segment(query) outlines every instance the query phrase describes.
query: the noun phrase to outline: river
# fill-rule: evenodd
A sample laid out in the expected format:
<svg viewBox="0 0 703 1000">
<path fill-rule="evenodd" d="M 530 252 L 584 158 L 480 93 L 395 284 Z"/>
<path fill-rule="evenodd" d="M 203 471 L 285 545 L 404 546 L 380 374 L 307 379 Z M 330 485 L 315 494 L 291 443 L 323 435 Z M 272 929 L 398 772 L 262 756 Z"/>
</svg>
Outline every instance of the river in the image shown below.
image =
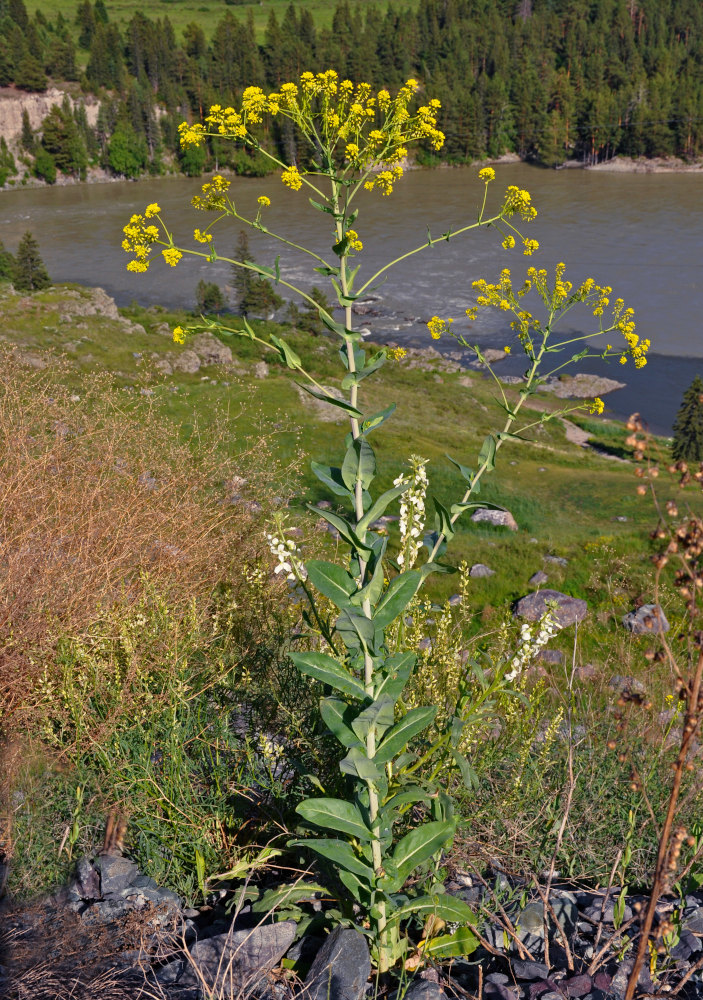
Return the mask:
<svg viewBox="0 0 703 1000">
<path fill-rule="evenodd" d="M 495 231 L 470 233 L 421 252 L 397 266 L 377 291 L 371 314 L 358 318 L 377 339 L 412 345 L 429 343 L 424 322 L 435 313 L 457 317 L 455 327 L 481 346 L 503 346 L 512 337 L 504 315 L 487 313 L 470 326 L 463 313 L 471 298 L 471 281 L 480 276 L 494 281 L 502 266 L 510 266 L 517 281 L 531 263 L 551 270 L 560 259 L 567 263 L 567 276 L 578 282 L 590 274 L 635 308 L 638 334 L 652 340 L 651 361 L 644 370 L 596 361 L 580 362 L 579 369 L 626 380 L 627 388 L 607 396 L 608 408 L 618 417 L 639 409 L 654 431 L 669 432 L 683 392 L 697 370 L 703 374 L 703 331 L 699 296 L 703 285 L 703 173 L 633 174 L 575 170 L 549 171 L 518 163 L 497 166 L 497 180 L 489 188 L 489 206 L 497 205 L 506 184 L 528 188 L 540 215 L 525 231 L 540 242 L 541 252 L 528 260 L 517 250 L 505 252 Z M 158 258 L 145 276 L 129 274 L 121 247 L 121 229 L 130 214 L 157 200 L 178 242 L 211 219 L 190 209 L 189 198 L 198 191 L 202 180 L 171 177 L 143 181 L 1 191 L 0 238 L 13 250 L 26 229 L 34 233 L 53 280 L 103 286 L 120 304 L 138 303 L 193 308 L 195 286 L 201 277 L 225 285 L 230 281 L 229 266 L 186 258 L 173 271 Z M 473 168 L 408 171 L 390 198 L 363 192 L 356 228 L 364 242 L 358 283 L 388 261 L 426 240 L 428 229 L 435 236 L 473 220 L 483 188 Z M 311 208 L 304 192 L 290 192 L 275 176 L 263 179 L 233 178 L 231 193 L 243 215 L 254 215 L 258 195 L 267 195 L 273 203 L 264 216 L 269 228 L 329 256 L 329 219 Z M 258 262 L 270 265 L 281 252 L 281 276 L 307 289 L 324 282 L 305 257 L 252 232 L 249 243 Z M 220 254 L 233 251 L 239 228 L 236 223 L 215 239 Z M 500 363 L 506 374 L 521 371 L 519 356 Z"/>
</svg>

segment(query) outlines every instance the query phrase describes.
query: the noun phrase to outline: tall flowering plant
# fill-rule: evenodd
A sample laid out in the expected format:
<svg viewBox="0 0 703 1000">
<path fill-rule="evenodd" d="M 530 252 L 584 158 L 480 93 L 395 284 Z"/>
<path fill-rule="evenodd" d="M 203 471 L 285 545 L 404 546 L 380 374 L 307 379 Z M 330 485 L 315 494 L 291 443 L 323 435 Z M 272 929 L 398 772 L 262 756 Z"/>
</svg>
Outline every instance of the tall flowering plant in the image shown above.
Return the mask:
<svg viewBox="0 0 703 1000">
<path fill-rule="evenodd" d="M 280 337 L 261 338 L 245 320 L 237 327 L 205 320 L 174 330 L 174 340 L 183 342 L 188 332 L 207 329 L 228 337 L 245 337 L 276 353 L 312 395 L 343 411 L 350 423 L 338 466 L 312 462 L 312 470 L 344 512 L 311 508 L 337 531 L 347 553 L 344 561 L 309 560 L 305 564 L 281 528 L 269 538 L 280 571 L 297 580 L 310 601 L 315 637 L 308 649 L 290 655 L 300 671 L 326 687 L 320 702 L 321 719 L 340 744 L 340 770 L 348 779 L 349 797 L 318 796 L 299 803 L 298 814 L 324 834 L 300 842 L 330 862 L 358 907 L 379 971 L 386 972 L 407 950 L 406 922 L 434 916 L 425 926 L 457 925 L 452 934 L 427 933 L 421 947 L 434 958 L 467 953 L 476 946 L 471 908 L 447 894 L 427 874 L 437 856 L 452 843 L 456 822 L 447 790 L 422 779 L 424 758 L 411 752 L 436 718 L 437 706 L 407 707 L 403 695 L 416 663 L 416 651 L 406 648 L 401 620 L 429 574 L 448 569 L 438 561 L 455 532 L 458 518 L 479 504 L 476 498 L 483 476 L 494 468 L 498 448 L 532 424 L 517 426 L 522 403 L 538 388 L 544 356 L 602 332 L 620 331 L 627 340 L 619 356 L 645 357 L 635 338 L 631 312 L 616 302 L 611 322 L 603 322 L 611 290 L 588 282 L 573 291 L 560 265 L 551 283 L 545 271 L 529 272 L 525 285 L 516 293 L 506 270 L 495 284 L 480 282 L 475 308 L 494 307 L 513 314 L 513 327 L 528 361 L 528 377 L 512 400 L 501 385 L 503 426 L 486 437 L 473 469 L 454 461 L 465 485 L 450 509 L 433 497 L 434 525 L 425 559 L 420 561 L 428 482 L 424 460 L 413 457 L 410 471 L 378 496 L 373 489 L 378 466 L 372 442 L 376 431 L 394 414 L 394 402 L 370 413 L 364 403 L 364 384 L 390 360 L 402 358 L 403 349 L 367 351 L 353 325 L 352 307 L 393 265 L 438 243 L 478 229 L 496 228 L 507 250 L 519 245 L 528 257 L 538 249 L 538 242 L 523 235 L 520 226 L 536 217 L 529 192 L 510 185 L 494 211 L 487 212 L 487 194 L 496 173 L 489 166 L 478 173 L 483 186 L 476 220 L 423 242 L 362 281 L 355 257 L 364 250 L 353 201 L 362 188 L 390 197 L 412 143 L 424 142 L 439 150 L 445 138 L 436 125 L 440 104 L 433 98 L 418 104 L 419 84 L 411 79 L 396 94 L 340 79 L 330 70 L 318 74 L 306 73 L 270 95 L 255 87 L 245 89 L 240 108 L 213 106 L 203 122 L 179 127 L 183 146 L 198 145 L 210 137 L 230 139 L 259 150 L 280 168 L 282 183 L 293 192 L 307 191 L 311 208 L 322 214 L 332 238 L 329 258 L 278 235 L 263 223 L 271 199 L 261 195 L 254 218 L 242 216 L 231 196 L 229 179 L 216 174 L 191 201 L 194 208 L 213 217 L 207 228 L 194 228 L 194 247 L 176 246 L 158 205 L 152 204 L 126 224 L 123 248 L 131 255 L 130 270 L 146 271 L 156 247 L 173 268 L 185 254 L 219 260 L 214 229 L 224 219 L 234 219 L 308 255 L 315 273 L 328 277 L 344 316 L 342 322 L 284 277 L 277 257 L 272 268 L 245 261 L 228 261 L 288 287 L 313 307 L 339 344 L 341 395 L 333 394 L 305 370 L 293 347 Z M 260 127 L 270 118 L 288 118 L 312 153 L 305 163 L 285 163 L 260 144 Z M 589 305 L 598 322 L 591 334 L 553 342 L 554 323 L 578 303 Z M 388 554 L 388 537 L 374 529 L 376 520 L 399 501 L 403 544 L 394 561 Z M 460 767 L 463 720 L 453 719 L 446 740 Z M 522 299 L 533 290 L 546 308 L 546 323 L 525 309 Z M 433 338 L 452 332 L 452 320 L 434 317 L 428 327 Z M 318 610 L 319 594 L 337 610 L 331 618 Z M 409 820 L 419 802 L 425 805 L 424 821 Z M 515 676 L 522 663 L 519 653 L 511 672 Z"/>
</svg>

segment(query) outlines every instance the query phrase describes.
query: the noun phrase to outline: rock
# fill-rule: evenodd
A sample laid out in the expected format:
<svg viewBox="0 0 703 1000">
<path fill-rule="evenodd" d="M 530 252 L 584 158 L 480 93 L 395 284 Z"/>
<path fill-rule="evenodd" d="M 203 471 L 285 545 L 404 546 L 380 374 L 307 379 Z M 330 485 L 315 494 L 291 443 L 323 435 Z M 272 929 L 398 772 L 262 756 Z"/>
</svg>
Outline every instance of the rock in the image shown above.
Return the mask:
<svg viewBox="0 0 703 1000">
<path fill-rule="evenodd" d="M 455 607 L 462 604 L 463 599 L 461 594 L 454 594 L 449 598 L 448 602 L 451 607 Z M 486 575 L 491 575 L 490 573 Z"/>
<path fill-rule="evenodd" d="M 487 981 L 484 988 L 484 996 L 493 1000 L 516 1000 L 522 995 L 518 987 L 512 987 L 499 983 Z"/>
<path fill-rule="evenodd" d="M 187 374 L 194 374 L 199 371 L 201 364 L 200 359 L 194 351 L 189 349 L 184 350 L 172 356 L 171 363 L 172 369 Z"/>
<path fill-rule="evenodd" d="M 553 555 L 549 554 L 544 556 L 544 561 L 552 564 L 557 565 L 564 567 L 568 566 L 568 561 L 566 558 Z"/>
<path fill-rule="evenodd" d="M 533 586 L 540 586 L 548 582 L 548 575 L 544 571 L 540 570 L 535 573 L 532 576 L 528 581 L 529 584 Z"/>
<path fill-rule="evenodd" d="M 516 978 L 526 980 L 547 979 L 549 974 L 548 968 L 544 963 L 524 960 L 514 958 L 511 963 L 513 972 Z"/>
<path fill-rule="evenodd" d="M 130 327 L 134 325 L 128 320 L 123 320 L 118 311 L 115 301 L 100 287 L 68 291 L 63 295 L 60 306 L 62 320 L 77 316 L 100 315 L 110 319 L 123 322 Z"/>
<path fill-rule="evenodd" d="M 575 673 L 576 677 L 580 680 L 587 680 L 595 678 L 597 671 L 595 666 L 591 663 L 586 663 L 577 667 Z"/>
<path fill-rule="evenodd" d="M 538 621 L 548 611 L 547 602 L 553 602 L 558 606 L 550 612 L 562 628 L 581 621 L 586 617 L 588 609 L 586 601 L 572 597 L 551 589 L 545 589 L 536 591 L 518 600 L 515 605 L 515 614 L 529 621 Z"/>
<path fill-rule="evenodd" d="M 362 1000 L 371 970 L 371 964 L 368 946 L 364 937 L 354 929 L 337 927 L 330 934 L 318 952 L 305 979 L 305 992 L 307 1000 Z"/>
<path fill-rule="evenodd" d="M 538 652 L 537 660 L 552 665 L 560 665 L 564 659 L 563 653 L 558 650 L 543 649 Z"/>
<path fill-rule="evenodd" d="M 652 603 L 646 604 L 624 616 L 622 620 L 624 627 L 634 634 L 661 634 L 669 631 L 670 626 L 660 605 Z"/>
<path fill-rule="evenodd" d="M 616 691 L 621 693 L 627 691 L 636 694 L 644 694 L 646 690 L 645 685 L 637 679 L 629 675 L 623 675 L 615 674 L 608 683 L 608 686 Z"/>
<path fill-rule="evenodd" d="M 403 1000 L 445 1000 L 447 995 L 440 985 L 437 983 L 422 979 L 415 979 L 410 985 L 404 994 Z"/>
<path fill-rule="evenodd" d="M 170 375 L 173 373 L 173 369 L 172 365 L 170 361 L 166 359 L 160 359 L 155 362 L 155 368 L 163 374 L 166 375 Z"/>
<path fill-rule="evenodd" d="M 96 859 L 94 866 L 100 877 L 101 897 L 106 898 L 119 894 L 124 889 L 131 885 L 133 880 L 140 874 L 136 864 L 127 858 L 116 855 L 107 855 Z"/>
<path fill-rule="evenodd" d="M 192 339 L 190 342 L 191 349 L 197 354 L 203 366 L 218 365 L 227 365 L 232 363 L 233 359 L 231 348 L 224 344 L 212 334 L 208 332 L 203 332 Z"/>
<path fill-rule="evenodd" d="M 267 377 L 269 373 L 269 368 L 268 364 L 264 361 L 258 361 L 254 366 L 253 370 L 254 376 L 258 379 L 263 379 Z"/>
<path fill-rule="evenodd" d="M 549 379 L 540 385 L 540 391 L 552 392 L 557 398 L 571 399 L 601 396 L 625 387 L 625 384 L 608 378 L 583 373 L 579 373 L 572 376 L 565 375 L 560 378 Z"/>
<path fill-rule="evenodd" d="M 76 874 L 73 881 L 69 886 L 69 892 L 77 898 L 82 900 L 89 901 L 100 899 L 100 879 L 99 874 L 87 858 L 81 858 L 78 862 L 76 868 Z"/>
<path fill-rule="evenodd" d="M 683 923 L 685 928 L 697 936 L 703 936 L 703 906 L 698 906 L 693 909 L 684 913 Z"/>
<path fill-rule="evenodd" d="M 603 922 L 609 924 L 614 924 L 614 912 L 618 897 L 614 895 L 609 897 L 603 909 Z M 596 921 L 600 921 L 601 915 L 602 901 L 596 901 L 583 910 L 584 916 Z M 632 909 L 626 904 L 624 908 L 623 917 L 623 922 L 632 918 Z"/>
<path fill-rule="evenodd" d="M 238 997 L 243 986 L 255 976 L 276 966 L 294 941 L 296 924 L 289 920 L 233 932 L 215 935 L 195 942 L 190 949 L 190 959 L 178 959 L 169 963 L 157 972 L 157 978 L 162 984 L 177 983 L 179 987 L 202 985 L 219 997 Z M 194 964 L 198 970 L 196 974 Z"/>
<path fill-rule="evenodd" d="M 679 941 L 671 951 L 671 957 L 677 960 L 688 961 L 694 953 L 700 951 L 702 947 L 701 942 L 697 936 L 688 930 L 685 930 L 681 933 Z"/>
<path fill-rule="evenodd" d="M 518 526 L 512 515 L 509 511 L 498 510 L 486 508 L 477 508 L 471 516 L 471 520 L 476 523 L 485 522 L 498 526 L 503 526 L 508 528 L 513 531 L 518 531 Z"/>
<path fill-rule="evenodd" d="M 482 578 L 489 577 L 495 574 L 495 571 L 485 564 L 479 563 L 472 565 L 469 571 L 469 576 L 475 578 Z"/>
<path fill-rule="evenodd" d="M 592 985 L 592 980 L 590 976 L 586 974 L 582 974 L 562 980 L 559 985 L 560 989 L 564 990 L 569 997 L 582 997 L 590 992 Z"/>
</svg>

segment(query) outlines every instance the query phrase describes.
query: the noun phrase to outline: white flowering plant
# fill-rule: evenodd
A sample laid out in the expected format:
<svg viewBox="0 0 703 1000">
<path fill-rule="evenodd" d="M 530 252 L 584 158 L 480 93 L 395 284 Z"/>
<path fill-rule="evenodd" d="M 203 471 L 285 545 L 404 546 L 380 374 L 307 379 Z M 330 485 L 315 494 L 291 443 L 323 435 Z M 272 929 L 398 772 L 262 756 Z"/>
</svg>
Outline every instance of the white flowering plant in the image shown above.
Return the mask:
<svg viewBox="0 0 703 1000">
<path fill-rule="evenodd" d="M 338 562 L 304 559 L 280 523 L 268 538 L 278 574 L 297 581 L 310 601 L 309 634 L 290 656 L 300 671 L 321 684 L 320 719 L 338 741 L 347 797 L 320 794 L 297 805 L 300 818 L 323 834 L 291 842 L 317 853 L 332 865 L 356 906 L 360 928 L 368 935 L 379 972 L 385 973 L 413 948 L 410 928 L 456 926 L 451 933 L 428 932 L 419 948 L 426 960 L 467 954 L 477 946 L 474 914 L 466 903 L 445 893 L 434 875 L 439 857 L 451 846 L 457 821 L 445 778 L 439 782 L 436 767 L 423 768 L 434 751 L 421 743 L 437 715 L 437 705 L 408 706 L 403 697 L 417 662 L 417 651 L 407 647 L 401 622 L 430 574 L 452 570 L 441 559 L 462 515 L 485 504 L 477 500 L 483 477 L 494 469 L 498 449 L 556 413 L 519 424 L 522 405 L 539 387 L 545 355 L 572 349 L 576 341 L 617 329 L 626 339 L 621 355 L 643 363 L 646 347 L 637 343 L 631 312 L 617 299 L 610 322 L 603 321 L 611 290 L 590 280 L 573 290 L 560 264 L 552 282 L 545 271 L 530 271 L 524 287 L 514 292 L 507 269 L 496 284 L 477 282 L 478 299 L 467 311 L 490 306 L 513 316 L 511 328 L 528 361 L 526 380 L 512 395 L 496 378 L 504 420 L 483 442 L 473 468 L 451 459 L 462 481 L 461 493 L 450 507 L 430 494 L 425 460 L 413 456 L 409 471 L 378 495 L 373 488 L 378 473 L 374 437 L 396 409 L 393 400 L 370 412 L 365 388 L 389 360 L 402 361 L 403 348 L 367 350 L 353 324 L 352 305 L 378 285 L 392 265 L 473 230 L 497 229 L 506 250 L 519 246 L 530 257 L 539 245 L 519 230 L 537 215 L 529 193 L 511 184 L 492 213 L 485 206 L 495 170 L 483 167 L 476 219 L 435 237 L 431 236 L 362 281 L 357 257 L 364 249 L 353 202 L 363 188 L 387 197 L 401 178 L 409 147 L 421 141 L 439 150 L 444 138 L 437 126 L 440 102 L 429 98 L 412 110 L 421 84 L 411 79 L 395 94 L 342 80 L 332 71 L 308 74 L 268 95 L 255 86 L 245 89 L 240 108 L 213 107 L 203 123 L 183 124 L 180 131 L 184 147 L 227 138 L 258 150 L 281 169 L 281 182 L 293 192 L 307 191 L 311 208 L 321 214 L 332 244 L 326 257 L 273 231 L 263 221 L 271 199 L 262 195 L 253 219 L 242 214 L 231 196 L 229 179 L 216 174 L 191 201 L 195 210 L 213 215 L 212 224 L 194 231 L 195 248 L 176 246 L 157 203 L 129 219 L 123 244 L 134 272 L 148 269 L 154 247 L 161 247 L 165 263 L 174 268 L 185 253 L 205 261 L 223 260 L 288 288 L 314 309 L 339 345 L 340 391 L 331 391 L 306 370 L 294 348 L 280 336 L 261 337 L 245 319 L 235 326 L 206 319 L 174 330 L 174 340 L 183 344 L 188 333 L 207 330 L 226 337 L 244 337 L 277 355 L 312 396 L 341 411 L 350 423 L 337 466 L 313 462 L 311 468 L 338 507 L 309 509 L 335 529 L 345 554 Z M 272 267 L 219 256 L 213 229 L 221 220 L 234 220 L 308 256 L 316 276 L 327 277 L 342 313 L 342 321 L 287 278 L 277 256 Z M 305 163 L 286 163 L 261 145 L 259 126 L 269 119 L 286 119 L 313 152 Z M 553 340 L 554 323 L 578 304 L 586 304 L 598 321 L 592 333 Z M 377 530 L 377 522 L 393 504 L 400 503 L 401 544 L 393 559 L 386 533 Z M 465 774 L 460 748 L 469 711 L 449 721 L 444 749 Z M 515 677 L 534 645 L 547 640 L 545 623 L 536 637 L 527 634 L 509 672 Z M 543 323 L 525 309 L 522 299 L 532 289 L 548 316 Z M 433 338 L 452 331 L 452 320 L 434 317 L 427 326 Z M 424 533 L 428 496 L 433 510 L 434 530 Z M 582 350 L 552 371 L 585 354 Z"/>
</svg>

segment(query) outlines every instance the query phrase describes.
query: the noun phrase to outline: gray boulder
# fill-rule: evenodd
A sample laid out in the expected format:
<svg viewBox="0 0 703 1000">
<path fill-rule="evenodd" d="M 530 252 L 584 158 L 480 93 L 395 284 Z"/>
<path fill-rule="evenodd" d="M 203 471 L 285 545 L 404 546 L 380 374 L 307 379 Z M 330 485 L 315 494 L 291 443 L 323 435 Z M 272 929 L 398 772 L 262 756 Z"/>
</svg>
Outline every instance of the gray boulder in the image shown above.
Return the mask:
<svg viewBox="0 0 703 1000">
<path fill-rule="evenodd" d="M 179 371 L 185 374 L 194 374 L 199 371 L 201 364 L 200 357 L 192 350 L 186 349 L 173 355 L 171 362 L 172 370 Z"/>
<path fill-rule="evenodd" d="M 539 570 L 529 579 L 528 583 L 532 586 L 540 586 L 548 582 L 548 576 L 543 570 Z"/>
<path fill-rule="evenodd" d="M 233 358 L 231 348 L 224 344 L 212 334 L 208 332 L 203 332 L 190 340 L 190 345 L 192 349 L 199 357 L 202 365 L 206 366 L 215 365 L 227 365 L 232 363 Z"/>
<path fill-rule="evenodd" d="M 660 605 L 652 603 L 646 604 L 624 616 L 622 622 L 625 628 L 636 635 L 649 634 L 661 634 L 669 631 L 670 626 Z"/>
<path fill-rule="evenodd" d="M 469 576 L 473 578 L 484 578 L 489 577 L 495 574 L 495 571 L 485 564 L 479 563 L 472 565 L 469 571 Z"/>
<path fill-rule="evenodd" d="M 477 508 L 471 516 L 471 520 L 476 523 L 486 522 L 493 525 L 506 527 L 513 531 L 518 531 L 518 526 L 512 514 L 508 511 L 498 510 L 487 508 Z"/>
<path fill-rule="evenodd" d="M 586 601 L 572 597 L 551 589 L 545 589 L 536 591 L 520 599 L 516 602 L 514 610 L 516 615 L 529 621 L 537 622 L 548 611 L 547 602 L 554 603 L 557 608 L 551 610 L 552 615 L 562 628 L 581 621 L 586 617 L 588 609 Z"/>
<path fill-rule="evenodd" d="M 362 1000 L 371 971 L 370 955 L 366 939 L 354 929 L 337 927 L 329 936 L 318 952 L 305 979 L 305 993 L 308 1000 Z"/>
</svg>

